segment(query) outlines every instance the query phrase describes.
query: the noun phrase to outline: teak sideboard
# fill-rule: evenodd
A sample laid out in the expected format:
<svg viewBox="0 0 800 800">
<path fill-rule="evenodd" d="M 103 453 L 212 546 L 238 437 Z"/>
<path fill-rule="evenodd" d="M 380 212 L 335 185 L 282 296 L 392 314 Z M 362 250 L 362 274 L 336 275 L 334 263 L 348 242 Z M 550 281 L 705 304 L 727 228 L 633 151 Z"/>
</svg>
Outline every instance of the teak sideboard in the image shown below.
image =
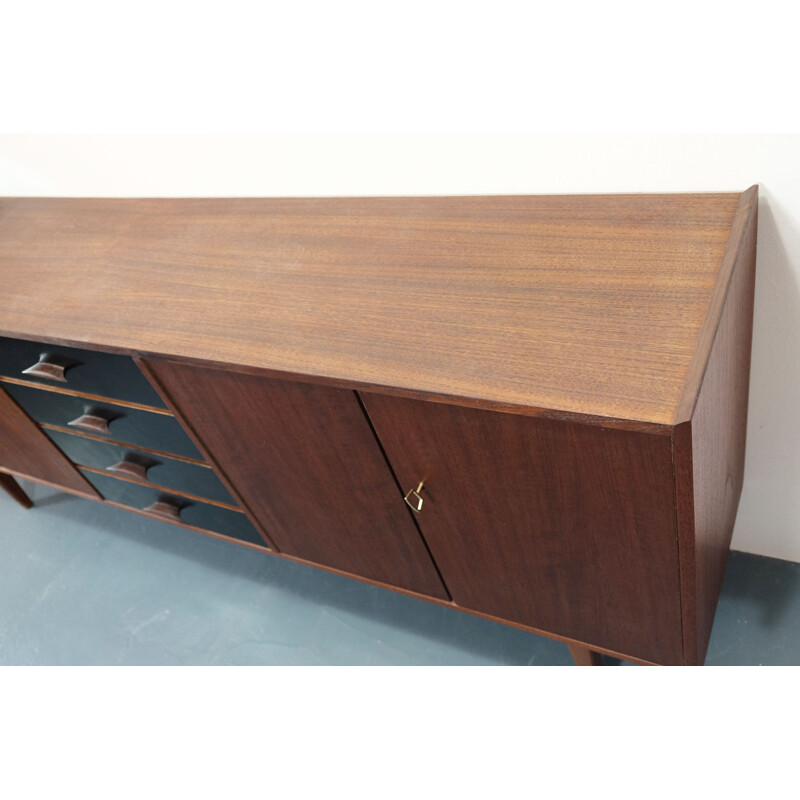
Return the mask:
<svg viewBox="0 0 800 800">
<path fill-rule="evenodd" d="M 30 502 L 12 475 L 565 641 L 578 664 L 599 664 L 601 652 L 640 663 L 697 665 L 704 662 L 742 486 L 756 250 L 757 186 L 738 194 L 279 199 L 0 199 L 0 485 L 23 505 Z"/>
</svg>

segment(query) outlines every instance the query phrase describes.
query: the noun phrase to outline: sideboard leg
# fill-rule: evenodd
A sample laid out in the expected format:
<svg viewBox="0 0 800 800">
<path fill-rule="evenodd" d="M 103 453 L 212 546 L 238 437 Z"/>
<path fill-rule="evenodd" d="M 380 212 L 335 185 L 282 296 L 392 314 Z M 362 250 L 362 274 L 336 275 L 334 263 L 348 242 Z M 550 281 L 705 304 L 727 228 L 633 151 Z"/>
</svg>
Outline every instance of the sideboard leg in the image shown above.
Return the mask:
<svg viewBox="0 0 800 800">
<path fill-rule="evenodd" d="M 593 651 L 588 648 L 578 645 L 567 644 L 576 666 L 602 666 L 602 657 L 600 653 Z"/>
<path fill-rule="evenodd" d="M 0 473 L 0 487 L 21 505 L 27 509 L 32 507 L 33 503 L 13 477 L 4 473 Z"/>
</svg>

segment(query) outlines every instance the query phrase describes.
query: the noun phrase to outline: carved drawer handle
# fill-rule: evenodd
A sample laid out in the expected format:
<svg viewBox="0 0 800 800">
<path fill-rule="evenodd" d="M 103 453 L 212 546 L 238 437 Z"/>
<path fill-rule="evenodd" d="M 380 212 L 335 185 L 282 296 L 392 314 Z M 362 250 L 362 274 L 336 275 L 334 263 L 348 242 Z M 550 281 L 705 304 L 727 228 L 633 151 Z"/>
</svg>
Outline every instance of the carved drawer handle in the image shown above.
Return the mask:
<svg viewBox="0 0 800 800">
<path fill-rule="evenodd" d="M 143 509 L 144 511 L 167 520 L 175 522 L 180 522 L 180 508 L 171 503 L 163 501 L 158 501 Z"/>
<path fill-rule="evenodd" d="M 40 361 L 32 366 L 22 371 L 22 374 L 31 375 L 37 377 L 66 383 L 67 379 L 65 375 L 65 367 L 61 365 L 53 363 L 40 359 Z"/>
<path fill-rule="evenodd" d="M 110 434 L 109 424 L 109 420 L 99 416 L 90 414 L 84 414 L 72 421 L 68 422 L 69 426 L 83 429 L 95 433 Z"/>
<path fill-rule="evenodd" d="M 105 469 L 107 471 L 135 478 L 143 481 L 147 479 L 147 468 L 145 465 L 125 459 Z"/>
<path fill-rule="evenodd" d="M 421 511 L 423 504 L 423 499 L 421 496 L 424 486 L 424 482 L 421 481 L 418 485 L 417 488 L 410 491 L 405 495 L 404 500 L 415 513 L 419 513 Z"/>
</svg>

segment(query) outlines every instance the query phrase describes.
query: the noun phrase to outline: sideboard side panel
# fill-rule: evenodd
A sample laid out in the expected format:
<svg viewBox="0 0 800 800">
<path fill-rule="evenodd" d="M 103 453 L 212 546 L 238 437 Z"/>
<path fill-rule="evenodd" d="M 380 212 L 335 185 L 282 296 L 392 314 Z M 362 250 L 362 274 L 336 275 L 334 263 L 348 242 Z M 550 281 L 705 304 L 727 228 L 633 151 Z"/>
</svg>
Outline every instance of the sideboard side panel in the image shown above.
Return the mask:
<svg viewBox="0 0 800 800">
<path fill-rule="evenodd" d="M 35 480 L 39 480 L 58 488 L 95 499 L 99 499 L 99 495 L 68 460 L 39 428 L 2 388 L 0 388 L 0 468 L 17 475 Z"/>
<path fill-rule="evenodd" d="M 742 241 L 690 425 L 691 437 L 686 436 L 686 423 L 676 426 L 675 446 L 679 525 L 685 622 L 689 635 L 696 635 L 696 661 L 691 658 L 692 641 L 687 641 L 687 662 L 703 664 L 705 658 L 723 579 L 743 482 L 751 348 L 756 251 L 757 212 L 754 208 Z M 692 481 L 691 487 L 685 486 L 688 479 Z"/>
</svg>

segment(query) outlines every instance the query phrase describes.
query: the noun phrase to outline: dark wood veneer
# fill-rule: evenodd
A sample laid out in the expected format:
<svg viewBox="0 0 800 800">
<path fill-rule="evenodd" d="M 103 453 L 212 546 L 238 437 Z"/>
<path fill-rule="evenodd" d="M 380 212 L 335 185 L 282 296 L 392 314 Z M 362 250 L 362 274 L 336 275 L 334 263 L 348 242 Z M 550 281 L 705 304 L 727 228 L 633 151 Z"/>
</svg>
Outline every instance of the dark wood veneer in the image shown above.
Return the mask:
<svg viewBox="0 0 800 800">
<path fill-rule="evenodd" d="M 147 361 L 146 368 L 154 375 L 174 407 L 230 481 L 281 552 L 436 597 L 448 596 L 375 442 L 356 395 L 351 391 L 204 369 L 172 362 Z"/>
<path fill-rule="evenodd" d="M 684 608 L 687 662 L 703 663 L 705 657 L 722 582 L 743 482 L 753 313 L 757 219 L 756 199 L 752 196 L 739 218 L 741 237 L 736 243 L 724 287 L 717 305 L 717 324 L 713 326 L 705 367 L 695 402 L 691 404 L 691 417 L 675 427 L 675 459 L 678 525 L 681 554 L 682 600 Z"/>
<path fill-rule="evenodd" d="M 77 492 L 87 496 L 98 497 L 95 491 L 68 460 L 6 392 L 0 386 L 0 466 L 9 472 L 27 476 L 35 476 L 57 487 Z"/>
<path fill-rule="evenodd" d="M 361 392 L 362 400 L 405 492 L 424 481 L 424 505 L 416 519 L 456 604 L 585 642 L 601 641 L 610 647 L 650 661 L 673 664 L 682 662 L 681 622 L 672 478 L 672 452 L 669 437 L 495 413 Z"/>
</svg>

